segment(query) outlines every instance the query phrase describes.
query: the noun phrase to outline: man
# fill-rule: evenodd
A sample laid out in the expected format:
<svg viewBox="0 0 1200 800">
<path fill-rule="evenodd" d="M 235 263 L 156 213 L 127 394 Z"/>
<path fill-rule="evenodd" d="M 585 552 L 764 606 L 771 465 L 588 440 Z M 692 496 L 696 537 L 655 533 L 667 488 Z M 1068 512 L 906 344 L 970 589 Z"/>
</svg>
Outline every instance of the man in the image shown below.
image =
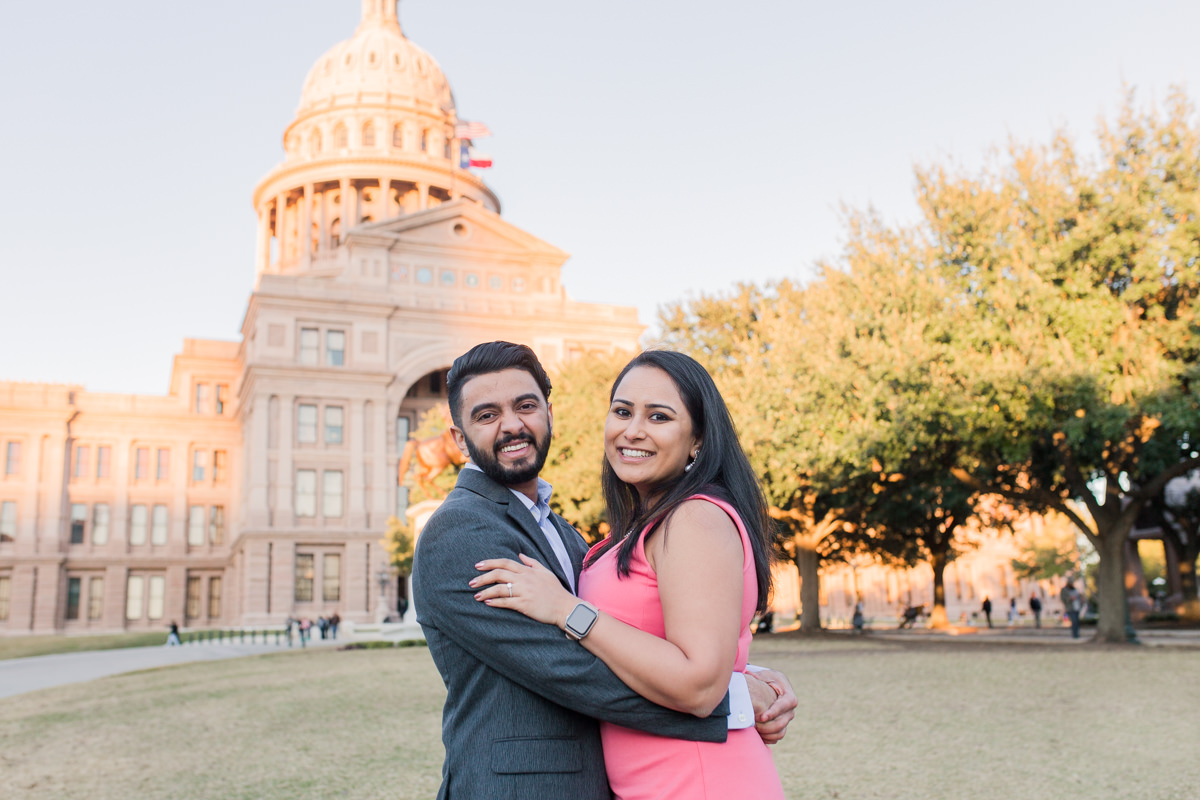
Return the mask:
<svg viewBox="0 0 1200 800">
<path fill-rule="evenodd" d="M 548 453 L 552 428 L 550 382 L 532 350 L 522 345 L 494 342 L 477 346 L 455 361 L 447 380 L 455 441 L 470 459 L 446 501 L 430 519 L 418 539 L 412 578 L 417 617 L 447 689 L 442 728 L 446 755 L 438 799 L 563 797 L 604 800 L 609 797 L 596 719 L 672 737 L 701 741 L 724 741 L 728 726 L 747 727 L 756 720 L 752 708 L 730 715 L 728 697 L 712 716 L 703 719 L 657 706 L 631 691 L 599 660 L 556 628 L 476 602 L 469 581 L 478 575 L 475 564 L 486 558 L 517 558 L 521 552 L 538 559 L 574 592 L 587 544 L 568 523 L 548 509 L 550 486 L 538 476 Z M 772 687 L 752 677 L 747 681 L 760 709 L 780 695 L 759 719 L 759 730 L 768 742 L 781 737 L 797 703 L 785 679 L 772 672 Z M 736 691 L 744 677 L 733 676 L 730 687 Z"/>
<path fill-rule="evenodd" d="M 1029 602 L 1030 609 L 1035 621 L 1035 627 L 1041 629 L 1040 616 L 1042 609 L 1042 603 L 1038 595 L 1035 591 L 1031 596 Z"/>
<path fill-rule="evenodd" d="M 1082 595 L 1075 586 L 1073 580 L 1068 580 L 1060 594 L 1060 598 L 1062 602 L 1070 623 L 1071 636 L 1076 639 L 1080 638 L 1080 617 L 1082 609 Z"/>
</svg>

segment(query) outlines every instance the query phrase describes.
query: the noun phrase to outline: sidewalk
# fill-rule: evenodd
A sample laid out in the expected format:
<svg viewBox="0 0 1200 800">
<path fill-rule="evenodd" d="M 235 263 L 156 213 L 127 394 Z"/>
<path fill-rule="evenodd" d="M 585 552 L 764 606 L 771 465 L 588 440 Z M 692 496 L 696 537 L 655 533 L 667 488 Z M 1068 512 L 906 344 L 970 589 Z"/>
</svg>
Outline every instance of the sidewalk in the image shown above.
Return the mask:
<svg viewBox="0 0 1200 800">
<path fill-rule="evenodd" d="M 287 644 L 192 644 L 171 647 L 159 646 L 57 654 L 15 659 L 0 660 L 0 698 L 66 684 L 84 682 L 107 676 L 147 669 L 201 661 L 220 660 L 289 650 Z M 347 644 L 344 640 L 318 640 L 308 642 L 310 648 L 332 647 Z M 291 649 L 300 650 L 297 643 Z"/>
<path fill-rule="evenodd" d="M 1021 626 L 1000 626 L 992 628 L 965 626 L 956 626 L 946 630 L 935 630 L 923 627 L 900 629 L 893 627 L 867 628 L 867 635 L 873 638 L 894 640 L 915 639 L 949 641 L 1026 644 L 1065 645 L 1082 645 L 1090 643 L 1095 632 L 1095 627 L 1082 627 L 1080 638 L 1072 639 L 1068 627 L 1048 626 L 1041 628 Z M 1140 644 L 1149 647 L 1183 646 L 1200 648 L 1200 629 L 1166 629 L 1148 628 L 1135 630 Z"/>
</svg>

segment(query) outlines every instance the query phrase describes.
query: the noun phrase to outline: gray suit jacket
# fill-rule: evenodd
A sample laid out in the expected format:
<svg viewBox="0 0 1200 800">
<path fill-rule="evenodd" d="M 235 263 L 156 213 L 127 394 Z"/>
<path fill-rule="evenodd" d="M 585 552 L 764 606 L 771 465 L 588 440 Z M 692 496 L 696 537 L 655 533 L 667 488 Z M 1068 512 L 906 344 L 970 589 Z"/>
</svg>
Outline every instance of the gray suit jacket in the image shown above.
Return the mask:
<svg viewBox="0 0 1200 800">
<path fill-rule="evenodd" d="M 729 698 L 709 718 L 701 719 L 652 704 L 628 688 L 602 662 L 556 628 L 532 620 L 512 610 L 492 608 L 474 600 L 468 582 L 479 574 L 473 565 L 486 558 L 512 558 L 523 552 L 549 567 L 569 589 L 559 563 L 532 516 L 510 490 L 475 470 L 463 470 L 453 491 L 429 521 L 418 538 L 412 580 L 417 616 L 448 692 L 443 717 L 443 741 L 446 751 L 439 800 L 515 800 L 536 799 L 609 800 L 596 719 L 668 736 L 701 741 L 725 741 Z M 566 521 L 554 514 L 553 521 L 565 542 L 577 579 L 587 544 Z"/>
</svg>

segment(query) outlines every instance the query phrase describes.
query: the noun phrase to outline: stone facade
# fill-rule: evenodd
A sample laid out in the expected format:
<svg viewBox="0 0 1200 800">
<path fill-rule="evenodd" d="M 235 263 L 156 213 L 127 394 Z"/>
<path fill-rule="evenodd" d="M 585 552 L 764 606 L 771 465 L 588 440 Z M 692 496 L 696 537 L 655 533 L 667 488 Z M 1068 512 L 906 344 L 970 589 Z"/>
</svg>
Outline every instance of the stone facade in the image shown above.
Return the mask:
<svg viewBox="0 0 1200 800">
<path fill-rule="evenodd" d="M 75 386 L 0 383 L 0 633 L 161 630 L 173 620 L 188 626 L 257 626 L 336 612 L 349 621 L 374 621 L 400 588 L 387 576 L 382 539 L 388 516 L 402 510 L 406 499 L 396 477 L 399 453 L 422 412 L 444 399 L 444 375 L 454 358 L 478 342 L 502 338 L 530 344 L 547 365 L 590 353 L 635 349 L 643 329 L 633 308 L 581 303 L 568 298 L 559 278 L 567 254 L 502 220 L 497 197 L 478 176 L 459 166 L 454 98 L 437 63 L 401 33 L 393 0 L 364 0 L 362 21 L 354 36 L 319 58 L 306 79 L 297 116 L 284 133 L 284 161 L 262 180 L 252 196 L 259 223 L 254 286 L 238 343 L 188 340 L 174 364 L 168 396 L 106 395 Z"/>
</svg>

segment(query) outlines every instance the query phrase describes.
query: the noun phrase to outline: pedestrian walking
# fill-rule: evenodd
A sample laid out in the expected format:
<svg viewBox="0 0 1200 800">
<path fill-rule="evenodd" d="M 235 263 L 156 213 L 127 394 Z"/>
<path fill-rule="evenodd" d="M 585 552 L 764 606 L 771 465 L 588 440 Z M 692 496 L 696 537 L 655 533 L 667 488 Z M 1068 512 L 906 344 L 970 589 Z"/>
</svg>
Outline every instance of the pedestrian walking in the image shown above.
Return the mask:
<svg viewBox="0 0 1200 800">
<path fill-rule="evenodd" d="M 165 646 L 181 646 L 181 641 L 177 622 L 173 620 L 170 625 L 168 637 Z"/>
<path fill-rule="evenodd" d="M 1035 590 L 1029 601 L 1029 605 L 1032 615 L 1034 616 L 1036 628 L 1041 628 L 1040 617 L 1042 609 L 1042 603 Z"/>
<path fill-rule="evenodd" d="M 1078 639 L 1080 635 L 1080 616 L 1083 604 L 1082 594 L 1075 586 L 1072 580 L 1068 580 L 1060 595 L 1065 611 L 1069 619 L 1072 638 Z"/>
<path fill-rule="evenodd" d="M 988 629 L 993 627 L 991 618 L 992 604 L 990 597 L 985 596 L 981 608 L 982 611 L 985 616 Z"/>
<path fill-rule="evenodd" d="M 1010 599 L 1009 607 L 1007 613 L 1007 623 L 1009 627 L 1014 626 L 1018 614 L 1016 597 Z"/>
<path fill-rule="evenodd" d="M 863 602 L 860 598 L 855 605 L 852 621 L 853 630 L 857 634 L 862 634 L 864 627 L 864 607 Z"/>
</svg>

